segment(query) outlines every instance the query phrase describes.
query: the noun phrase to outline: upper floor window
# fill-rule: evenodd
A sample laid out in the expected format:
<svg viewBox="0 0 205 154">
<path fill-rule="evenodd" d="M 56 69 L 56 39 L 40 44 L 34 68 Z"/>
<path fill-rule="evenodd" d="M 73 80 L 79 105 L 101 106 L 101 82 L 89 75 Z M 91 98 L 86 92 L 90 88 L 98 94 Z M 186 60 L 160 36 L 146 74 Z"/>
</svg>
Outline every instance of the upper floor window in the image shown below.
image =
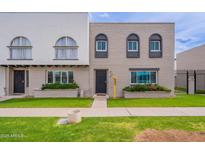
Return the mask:
<svg viewBox="0 0 205 154">
<path fill-rule="evenodd" d="M 130 34 L 127 38 L 127 57 L 130 58 L 138 58 L 139 56 L 139 37 L 135 34 Z"/>
<path fill-rule="evenodd" d="M 55 45 L 55 49 L 56 51 L 55 55 L 55 59 L 63 59 L 61 60 L 68 59 L 77 59 L 78 57 L 78 50 L 77 52 L 78 47 L 77 44 L 75 40 L 69 37 L 63 37 L 59 39 L 58 39 Z"/>
<path fill-rule="evenodd" d="M 99 52 L 106 52 L 107 50 L 107 41 L 103 41 L 102 39 L 102 41 L 100 40 L 98 41 L 96 41 L 96 51 Z"/>
<path fill-rule="evenodd" d="M 128 41 L 128 52 L 138 52 L 138 41 Z"/>
<path fill-rule="evenodd" d="M 162 37 L 158 34 L 154 34 L 150 36 L 149 42 L 150 50 L 149 54 L 150 58 L 158 58 L 162 57 Z"/>
<path fill-rule="evenodd" d="M 96 36 L 95 40 L 96 50 L 95 54 L 96 58 L 107 58 L 108 56 L 108 40 L 106 35 L 104 34 L 100 34 Z"/>
<path fill-rule="evenodd" d="M 150 51 L 153 52 L 160 52 L 161 51 L 160 46 L 160 41 L 151 41 L 151 47 Z"/>
<path fill-rule="evenodd" d="M 21 60 L 28 59 L 32 59 L 32 47 L 30 42 L 27 38 L 23 37 L 18 37 L 14 38 L 11 42 L 10 47 L 9 45 L 10 51 L 10 59 L 23 59 Z"/>
</svg>

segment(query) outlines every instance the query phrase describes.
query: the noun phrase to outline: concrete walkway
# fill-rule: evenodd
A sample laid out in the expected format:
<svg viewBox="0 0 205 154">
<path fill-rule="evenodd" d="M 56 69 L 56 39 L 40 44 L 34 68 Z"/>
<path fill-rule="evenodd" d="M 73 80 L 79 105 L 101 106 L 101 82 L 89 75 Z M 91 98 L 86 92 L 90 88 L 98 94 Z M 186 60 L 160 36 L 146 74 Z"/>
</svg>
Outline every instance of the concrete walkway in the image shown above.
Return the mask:
<svg viewBox="0 0 205 154">
<path fill-rule="evenodd" d="M 67 116 L 68 113 L 74 110 L 78 109 L 80 110 L 83 117 L 103 117 L 124 116 L 205 116 L 205 107 L 170 107 L 168 108 L 94 108 L 96 109 L 88 108 L 0 108 L 0 117 L 63 117 Z"/>
<path fill-rule="evenodd" d="M 105 96 L 99 96 L 95 95 L 94 98 L 93 104 L 92 105 L 92 109 L 94 109 L 105 108 L 103 109 L 107 108 L 107 98 L 109 97 Z"/>
<path fill-rule="evenodd" d="M 0 101 L 3 101 L 15 98 L 24 98 L 26 96 L 22 95 L 13 95 L 11 96 L 2 96 L 0 97 Z"/>
</svg>

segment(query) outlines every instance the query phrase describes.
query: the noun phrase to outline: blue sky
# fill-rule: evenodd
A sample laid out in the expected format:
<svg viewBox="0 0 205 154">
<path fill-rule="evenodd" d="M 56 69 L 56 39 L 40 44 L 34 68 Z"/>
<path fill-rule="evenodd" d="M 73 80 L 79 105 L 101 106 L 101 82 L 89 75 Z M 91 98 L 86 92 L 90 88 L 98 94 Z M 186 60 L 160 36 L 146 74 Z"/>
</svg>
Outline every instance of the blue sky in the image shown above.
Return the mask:
<svg viewBox="0 0 205 154">
<path fill-rule="evenodd" d="M 91 13 L 89 14 L 91 22 L 175 22 L 176 41 L 175 45 L 175 49 L 176 53 L 181 52 L 186 50 L 200 45 L 205 44 L 205 13 L 120 13 L 100 12 L 98 13 Z"/>
</svg>

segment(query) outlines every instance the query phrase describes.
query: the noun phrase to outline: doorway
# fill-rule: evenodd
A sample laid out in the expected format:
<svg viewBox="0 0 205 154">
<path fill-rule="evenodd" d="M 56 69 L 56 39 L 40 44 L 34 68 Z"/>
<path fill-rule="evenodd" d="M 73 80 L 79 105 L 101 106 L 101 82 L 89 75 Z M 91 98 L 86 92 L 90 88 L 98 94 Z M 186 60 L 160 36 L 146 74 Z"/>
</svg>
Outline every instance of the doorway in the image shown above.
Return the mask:
<svg viewBox="0 0 205 154">
<path fill-rule="evenodd" d="M 107 70 L 96 70 L 96 93 L 107 93 Z"/>
<path fill-rule="evenodd" d="M 25 93 L 25 71 L 23 70 L 14 70 L 14 93 Z"/>
</svg>

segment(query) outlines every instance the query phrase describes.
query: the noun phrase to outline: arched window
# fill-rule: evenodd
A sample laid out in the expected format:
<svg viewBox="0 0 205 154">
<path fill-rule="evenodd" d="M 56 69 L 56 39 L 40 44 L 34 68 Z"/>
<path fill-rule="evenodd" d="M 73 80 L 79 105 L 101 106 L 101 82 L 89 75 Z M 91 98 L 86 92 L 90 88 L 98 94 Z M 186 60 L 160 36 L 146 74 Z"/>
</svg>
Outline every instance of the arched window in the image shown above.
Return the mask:
<svg viewBox="0 0 205 154">
<path fill-rule="evenodd" d="M 139 58 L 139 39 L 138 35 L 134 34 L 130 34 L 127 38 L 127 58 Z"/>
<path fill-rule="evenodd" d="M 95 53 L 95 57 L 98 58 L 107 58 L 108 56 L 108 40 L 106 35 L 104 34 L 100 34 L 96 36 L 95 40 L 95 44 L 96 48 L 94 49 L 96 49 Z"/>
<path fill-rule="evenodd" d="M 149 57 L 152 58 L 158 58 L 162 57 L 162 37 L 158 34 L 154 34 L 150 36 L 149 41 Z"/>
<path fill-rule="evenodd" d="M 32 47 L 30 41 L 25 37 L 20 36 L 22 37 L 17 37 L 12 40 L 10 46 L 9 45 L 10 49 L 10 59 L 25 59 L 29 60 L 27 59 L 32 59 Z"/>
<path fill-rule="evenodd" d="M 77 52 L 78 47 L 76 41 L 70 37 L 60 37 L 62 38 L 58 39 L 55 45 L 55 51 L 56 51 L 55 55 L 55 59 L 63 59 L 61 60 L 68 59 L 78 59 L 78 50 Z"/>
</svg>

